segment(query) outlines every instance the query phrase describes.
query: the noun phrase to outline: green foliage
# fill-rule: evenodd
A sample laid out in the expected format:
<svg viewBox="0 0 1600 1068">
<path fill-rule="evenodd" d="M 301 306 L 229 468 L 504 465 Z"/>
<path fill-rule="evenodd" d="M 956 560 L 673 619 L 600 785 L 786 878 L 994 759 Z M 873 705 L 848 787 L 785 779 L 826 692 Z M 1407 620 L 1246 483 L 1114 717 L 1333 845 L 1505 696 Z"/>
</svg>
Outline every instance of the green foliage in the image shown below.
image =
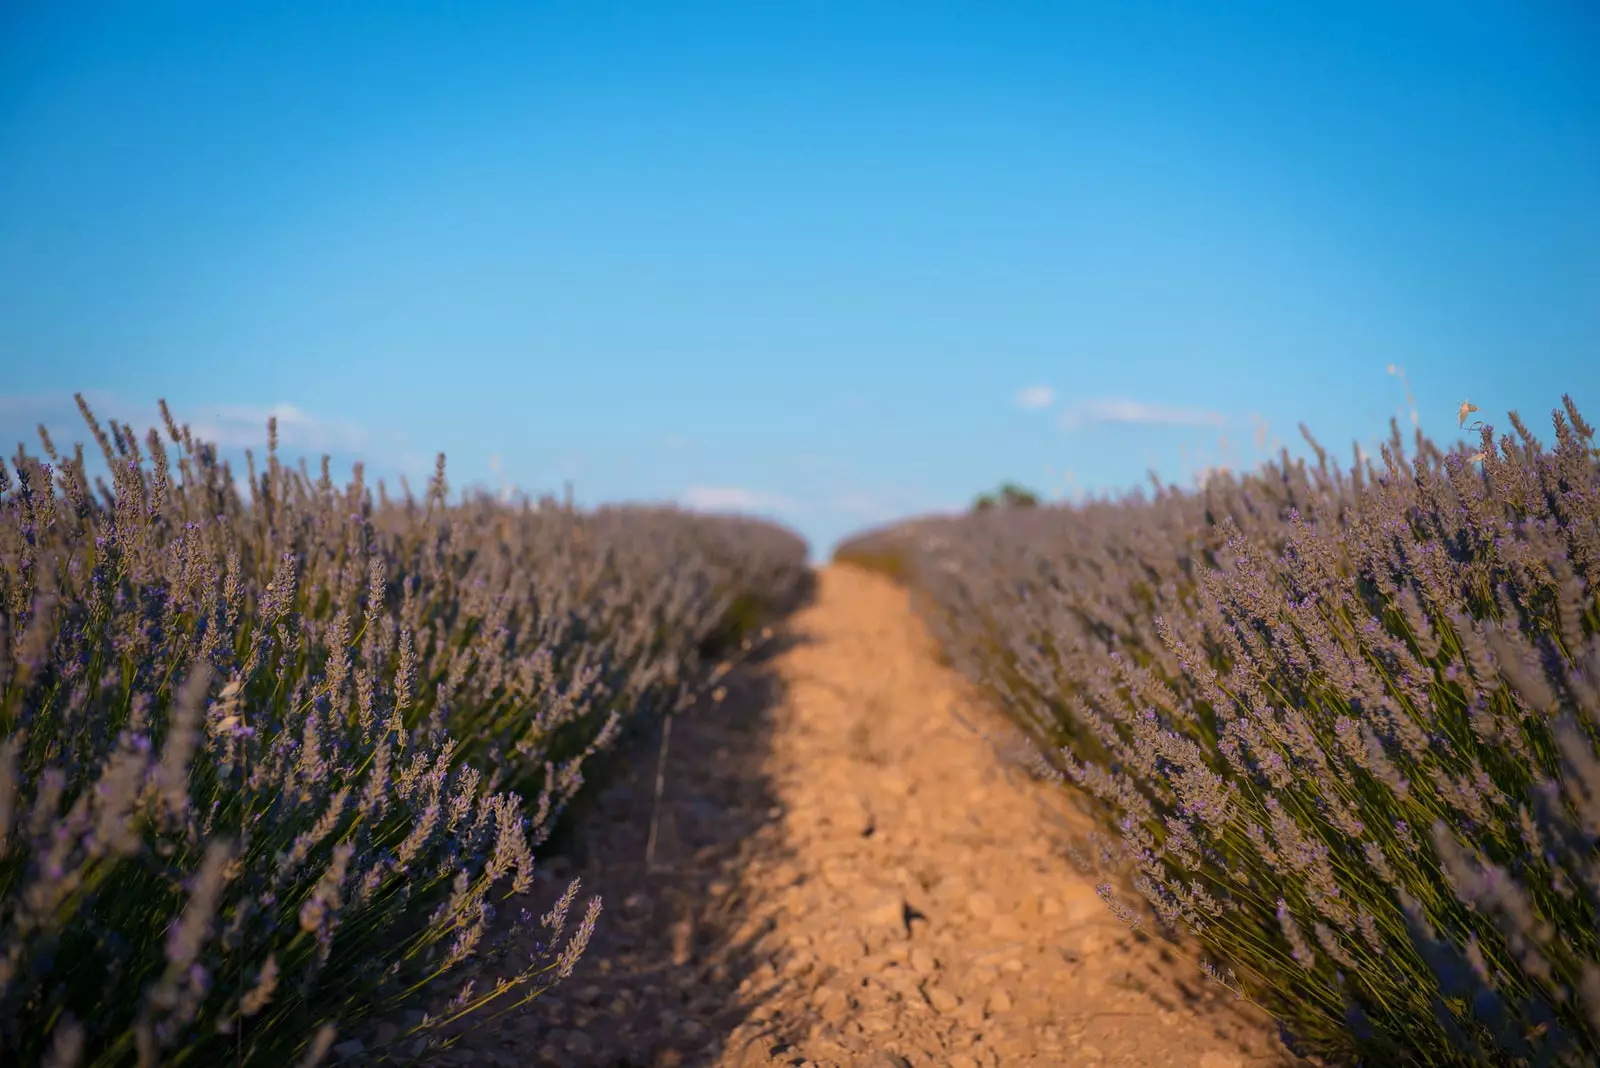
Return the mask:
<svg viewBox="0 0 1600 1068">
<path fill-rule="evenodd" d="M 1036 507 L 1040 502 L 1037 494 L 1015 483 L 1007 482 L 1001 485 L 997 491 L 981 495 L 975 499 L 972 510 L 976 512 L 983 512 L 998 508 L 1008 509 Z"/>
</svg>

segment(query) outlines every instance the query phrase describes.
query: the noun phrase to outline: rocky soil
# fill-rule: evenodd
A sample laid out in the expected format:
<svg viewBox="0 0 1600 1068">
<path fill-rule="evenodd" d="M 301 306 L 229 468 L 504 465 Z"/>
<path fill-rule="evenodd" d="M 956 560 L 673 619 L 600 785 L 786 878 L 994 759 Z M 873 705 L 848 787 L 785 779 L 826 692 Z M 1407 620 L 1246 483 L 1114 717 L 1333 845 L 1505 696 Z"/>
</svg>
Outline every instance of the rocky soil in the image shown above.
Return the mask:
<svg viewBox="0 0 1600 1068">
<path fill-rule="evenodd" d="M 1031 780 L 1009 756 L 1004 724 L 940 664 L 903 591 L 878 576 L 834 566 L 820 572 L 816 599 L 788 621 L 775 654 L 732 675 L 724 702 L 678 716 L 670 730 L 653 870 L 645 867 L 661 738 L 647 738 L 622 755 L 564 853 L 546 866 L 534 900 L 547 904 L 575 873 L 607 903 L 595 940 L 572 979 L 516 1014 L 472 1033 L 435 1058 L 441 1064 L 752 1068 L 773 1065 L 987 1068 L 1034 1065 L 1242 1068 L 1287 1061 L 1268 1021 L 1240 1009 L 1158 941 L 1131 933 L 1113 917 L 1069 857 L 1068 842 L 1089 828 L 1065 792 Z"/>
</svg>

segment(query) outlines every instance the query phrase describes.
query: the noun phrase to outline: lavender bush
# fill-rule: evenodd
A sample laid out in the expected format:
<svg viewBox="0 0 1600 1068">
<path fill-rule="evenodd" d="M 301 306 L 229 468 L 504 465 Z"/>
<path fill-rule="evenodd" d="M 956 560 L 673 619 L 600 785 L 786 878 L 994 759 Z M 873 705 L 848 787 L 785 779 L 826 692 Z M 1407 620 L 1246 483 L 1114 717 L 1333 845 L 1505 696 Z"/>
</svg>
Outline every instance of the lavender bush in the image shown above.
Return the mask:
<svg viewBox="0 0 1600 1068">
<path fill-rule="evenodd" d="M 1570 398 L 1554 416 L 1554 451 L 1545 449 L 1513 412 L 1505 437 L 1478 423 L 1477 445 L 1443 450 L 1418 434 L 1408 458 L 1397 426 L 1380 458 L 1340 469 L 1308 435 L 1317 463 L 1281 459 L 1246 477 L 1216 476 L 1194 493 L 1156 485 L 1154 495 L 938 520 L 867 534 L 837 555 L 905 572 L 952 662 L 994 693 L 1116 829 L 1091 851 L 1129 873 L 1143 901 L 1123 900 L 1108 881 L 1101 892 L 1128 922 L 1152 924 L 1201 955 L 1208 974 L 1276 1015 L 1293 1044 L 1334 1059 L 1370 1064 L 1597 1064 L 1600 1049 L 1600 449 Z"/>
<path fill-rule="evenodd" d="M 450 502 L 443 457 L 422 499 L 369 489 L 358 466 L 348 487 L 279 462 L 273 426 L 263 471 L 251 456 L 242 492 L 229 465 L 162 408 L 165 434 L 100 423 L 79 401 L 112 480 L 90 479 L 82 447 L 62 456 L 41 427 L 43 454 L 0 465 L 0 1063 L 68 1065 L 288 1064 L 321 1060 L 349 1024 L 415 1000 L 456 993 L 445 1016 L 421 1023 L 406 1042 L 471 1009 L 530 998 L 571 971 L 599 915 L 598 898 L 576 917 L 577 883 L 541 917 L 522 910 L 513 929 L 542 924 L 538 952 L 491 989 L 474 990 L 470 975 L 509 946 L 488 936 L 497 898 L 528 888 L 535 851 L 581 783 L 584 763 L 626 720 L 684 701 L 701 658 L 795 588 L 805 573 L 804 543 L 774 526 L 642 508 L 583 513 L 553 503 L 506 505 L 478 496 Z"/>
</svg>

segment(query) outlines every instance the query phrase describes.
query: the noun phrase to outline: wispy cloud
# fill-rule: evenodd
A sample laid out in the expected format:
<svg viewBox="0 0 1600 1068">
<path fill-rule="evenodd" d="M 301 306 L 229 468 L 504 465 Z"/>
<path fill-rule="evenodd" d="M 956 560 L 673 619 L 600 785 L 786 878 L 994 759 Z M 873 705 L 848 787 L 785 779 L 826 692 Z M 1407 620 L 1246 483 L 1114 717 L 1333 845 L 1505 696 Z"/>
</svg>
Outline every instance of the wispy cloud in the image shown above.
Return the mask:
<svg viewBox="0 0 1600 1068">
<path fill-rule="evenodd" d="M 728 512 L 768 512 L 791 513 L 798 510 L 794 501 L 782 495 L 759 492 L 740 487 L 698 485 L 689 487 L 680 496 L 680 503 L 691 509 L 701 511 Z"/>
<path fill-rule="evenodd" d="M 226 450 L 266 446 L 267 420 L 277 418 L 280 446 L 289 452 L 344 453 L 361 451 L 374 443 L 363 427 L 338 420 L 318 417 L 291 403 L 262 406 L 223 404 L 199 405 L 173 405 L 173 416 L 180 424 L 188 423 L 196 437 Z M 88 433 L 71 394 L 66 392 L 25 395 L 0 395 L 0 422 L 21 428 L 30 423 L 44 423 L 54 434 L 64 434 L 63 442 L 87 439 Z M 133 401 L 110 393 L 85 392 L 85 398 L 97 418 L 128 424 L 141 433 L 162 423 L 156 403 Z"/>
<path fill-rule="evenodd" d="M 1046 385 L 1034 385 L 1019 390 L 1015 396 L 1015 402 L 1018 407 L 1024 410 L 1038 410 L 1047 408 L 1054 404 L 1056 397 L 1054 389 Z"/>
<path fill-rule="evenodd" d="M 54 431 L 58 423 L 75 423 L 87 438 L 88 431 L 79 414 L 72 394 L 63 392 L 52 393 L 0 395 L 0 420 L 22 427 L 29 423 L 44 423 Z M 96 391 L 84 391 L 85 399 L 95 413 L 102 418 L 113 416 L 124 422 L 133 422 L 140 430 L 145 429 L 135 421 L 124 416 L 129 406 L 120 403 L 112 394 Z"/>
<path fill-rule="evenodd" d="M 1061 416 L 1061 426 L 1068 430 L 1077 430 L 1100 424 L 1125 424 L 1179 427 L 1221 427 L 1227 423 L 1227 418 L 1220 412 L 1204 409 L 1158 405 L 1122 398 L 1109 398 L 1078 402 L 1070 406 Z"/>
<path fill-rule="evenodd" d="M 370 436 L 364 428 L 347 422 L 315 416 L 292 404 L 280 403 L 264 407 L 232 405 L 216 405 L 194 409 L 197 417 L 189 419 L 195 435 L 225 448 L 245 448 L 265 446 L 267 438 L 267 421 L 275 416 L 281 447 L 318 452 L 347 452 L 361 450 L 370 444 Z M 182 421 L 185 417 L 181 411 L 175 411 L 174 416 Z"/>
<path fill-rule="evenodd" d="M 862 492 L 841 492 L 828 501 L 829 510 L 867 520 L 879 519 L 895 514 L 896 510 L 892 504 L 874 495 Z"/>
</svg>

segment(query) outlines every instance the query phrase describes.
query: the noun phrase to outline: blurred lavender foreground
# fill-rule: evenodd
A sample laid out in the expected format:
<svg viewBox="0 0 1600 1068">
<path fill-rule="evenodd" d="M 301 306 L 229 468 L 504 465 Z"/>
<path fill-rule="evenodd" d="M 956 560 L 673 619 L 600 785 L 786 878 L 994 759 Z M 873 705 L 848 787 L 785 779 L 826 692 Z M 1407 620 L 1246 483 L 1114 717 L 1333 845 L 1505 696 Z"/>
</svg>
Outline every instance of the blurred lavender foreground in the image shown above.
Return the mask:
<svg viewBox="0 0 1600 1068">
<path fill-rule="evenodd" d="M 347 488 L 280 464 L 273 441 L 261 473 L 251 458 L 247 502 L 228 466 L 162 409 L 166 433 L 100 426 L 79 399 L 113 483 L 88 479 L 82 447 L 64 457 L 40 430 L 47 462 L 20 452 L 0 483 L 0 1064 L 282 1065 L 320 1061 L 349 1024 L 407 1003 L 437 1004 L 454 993 L 452 1012 L 512 1006 L 569 974 L 600 912 L 575 885 L 540 918 L 522 910 L 516 930 L 542 923 L 541 952 L 504 985 L 475 990 L 469 977 L 510 943 L 487 937 L 496 901 L 528 885 L 535 851 L 582 782 L 582 765 L 632 718 L 656 714 L 690 699 L 705 660 L 735 645 L 798 588 L 807 572 L 801 539 L 767 524 L 629 507 L 584 514 L 551 502 L 513 507 L 482 497 L 449 503 L 443 457 L 423 500 L 392 500 L 364 485 L 359 467 Z M 408 1043 L 453 1018 L 447 1015 L 399 1038 Z"/>
<path fill-rule="evenodd" d="M 991 691 L 1052 757 L 1042 771 L 1085 788 L 1114 836 L 1092 842 L 1081 860 L 1131 877 L 1132 899 L 1108 879 L 1100 892 L 1128 923 L 1156 926 L 1212 978 L 1271 1011 L 1300 1049 L 1362 1064 L 1600 1064 L 1600 454 L 1593 433 L 1569 398 L 1553 416 L 1555 448 L 1547 452 L 1514 413 L 1506 436 L 1478 424 L 1478 443 L 1444 451 L 1418 434 L 1409 458 L 1397 425 L 1380 459 L 1343 470 L 1311 439 L 1317 465 L 1282 458 L 1247 477 L 1215 476 L 1194 493 L 1156 485 L 1154 496 L 928 520 L 870 533 L 840 547 L 836 557 L 905 577 L 954 664 Z"/>
</svg>

